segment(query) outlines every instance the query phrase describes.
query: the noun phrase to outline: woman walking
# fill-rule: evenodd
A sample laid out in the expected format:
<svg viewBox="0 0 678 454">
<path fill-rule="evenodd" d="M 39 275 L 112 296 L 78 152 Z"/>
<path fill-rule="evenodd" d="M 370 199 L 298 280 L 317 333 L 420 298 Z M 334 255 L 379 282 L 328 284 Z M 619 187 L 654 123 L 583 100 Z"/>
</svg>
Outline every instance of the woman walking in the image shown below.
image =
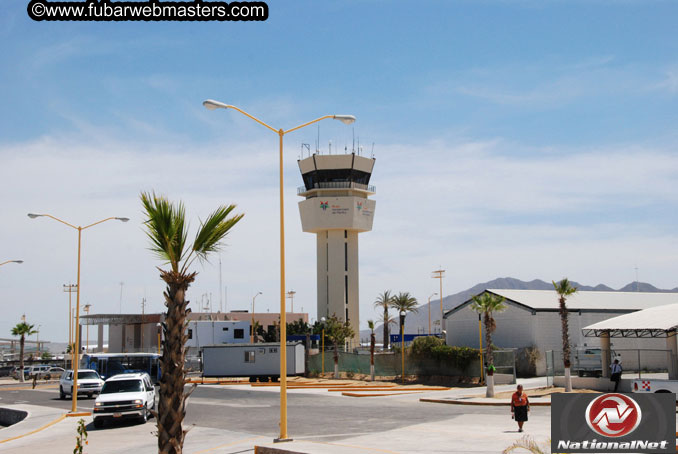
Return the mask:
<svg viewBox="0 0 678 454">
<path fill-rule="evenodd" d="M 528 420 L 529 405 L 529 401 L 527 395 L 523 391 L 523 386 L 519 384 L 517 387 L 517 391 L 512 395 L 511 402 L 511 411 L 512 417 L 518 424 L 519 432 L 523 432 L 523 426 L 524 422 Z"/>
</svg>

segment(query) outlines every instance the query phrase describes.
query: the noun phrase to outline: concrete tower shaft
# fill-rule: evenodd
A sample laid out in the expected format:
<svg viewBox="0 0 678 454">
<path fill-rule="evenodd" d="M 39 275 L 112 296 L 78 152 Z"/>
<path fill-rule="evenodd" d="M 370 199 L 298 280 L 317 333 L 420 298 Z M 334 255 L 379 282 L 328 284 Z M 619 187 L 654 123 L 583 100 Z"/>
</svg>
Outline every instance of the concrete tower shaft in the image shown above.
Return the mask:
<svg viewBox="0 0 678 454">
<path fill-rule="evenodd" d="M 331 155 L 321 155 L 315 154 L 298 162 L 305 186 L 299 188 L 298 195 L 305 198 L 299 205 L 303 232 L 316 233 L 317 249 L 317 313 L 318 319 L 335 315 L 340 319 L 349 321 L 355 333 L 354 341 L 359 341 L 359 260 L 358 233 L 372 230 L 376 202 L 367 197 L 375 194 L 375 187 L 368 185 L 376 159 L 363 157 L 355 154 Z"/>
</svg>

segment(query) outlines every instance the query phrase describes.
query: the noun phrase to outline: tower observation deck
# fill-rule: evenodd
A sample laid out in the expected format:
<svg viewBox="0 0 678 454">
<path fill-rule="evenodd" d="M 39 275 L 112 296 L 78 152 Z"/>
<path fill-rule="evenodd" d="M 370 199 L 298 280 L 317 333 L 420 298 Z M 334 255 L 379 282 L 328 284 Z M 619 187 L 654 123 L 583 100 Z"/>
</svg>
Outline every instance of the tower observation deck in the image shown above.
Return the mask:
<svg viewBox="0 0 678 454">
<path fill-rule="evenodd" d="M 355 333 L 354 341 L 359 341 L 359 262 L 358 233 L 370 231 L 372 227 L 376 202 L 367 197 L 376 193 L 375 187 L 369 185 L 375 159 L 353 154 L 323 155 L 315 154 L 298 162 L 304 183 L 298 190 L 298 195 L 305 198 L 299 205 L 303 232 L 316 233 L 317 249 L 317 318 L 335 316 L 341 320 L 349 321 Z"/>
</svg>

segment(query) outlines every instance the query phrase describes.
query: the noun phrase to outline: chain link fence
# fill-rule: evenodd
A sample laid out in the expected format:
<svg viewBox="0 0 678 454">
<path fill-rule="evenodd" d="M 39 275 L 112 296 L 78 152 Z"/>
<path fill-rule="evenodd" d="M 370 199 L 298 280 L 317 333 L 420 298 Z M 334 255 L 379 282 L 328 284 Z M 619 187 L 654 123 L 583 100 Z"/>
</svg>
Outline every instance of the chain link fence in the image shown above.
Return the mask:
<svg viewBox="0 0 678 454">
<path fill-rule="evenodd" d="M 654 378 L 668 378 L 669 365 L 676 359 L 670 349 L 610 349 L 610 363 L 618 359 L 623 369 L 624 376 L 641 378 L 650 374 Z M 602 360 L 602 350 L 598 348 L 590 348 L 573 350 L 571 356 L 571 375 L 600 377 L 605 375 L 609 376 L 609 370 L 604 374 Z M 545 353 L 547 382 L 549 386 L 553 384 L 553 378 L 564 374 L 563 352 L 551 350 Z"/>
</svg>

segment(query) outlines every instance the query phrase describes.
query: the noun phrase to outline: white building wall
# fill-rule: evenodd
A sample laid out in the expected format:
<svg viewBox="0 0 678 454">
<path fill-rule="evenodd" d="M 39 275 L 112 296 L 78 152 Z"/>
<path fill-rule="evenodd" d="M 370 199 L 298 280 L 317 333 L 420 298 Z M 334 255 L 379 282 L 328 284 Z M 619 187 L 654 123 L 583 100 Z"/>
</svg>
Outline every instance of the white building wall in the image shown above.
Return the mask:
<svg viewBox="0 0 678 454">
<path fill-rule="evenodd" d="M 539 349 L 539 358 L 537 362 L 537 374 L 544 374 L 546 370 L 545 353 L 550 350 L 562 352 L 562 339 L 560 314 L 556 311 L 539 311 L 532 315 L 532 311 L 509 303 L 508 309 L 494 315 L 497 327 L 493 335 L 493 343 L 500 348 L 518 348 L 535 347 Z M 638 364 L 637 352 L 632 350 L 642 349 L 640 362 L 641 368 L 655 369 L 663 367 L 666 363 L 666 354 L 662 352 L 650 352 L 646 350 L 666 350 L 666 339 L 613 338 L 611 348 L 621 356 L 626 369 L 636 369 Z M 478 314 L 468 306 L 448 316 L 445 323 L 447 332 L 446 341 L 447 345 L 465 346 L 478 348 Z M 622 312 L 583 312 L 569 312 L 568 325 L 568 332 L 573 355 L 575 349 L 587 347 L 600 347 L 600 339 L 596 337 L 584 337 L 581 329 L 587 326 L 622 314 Z M 485 331 L 483 326 L 483 346 L 485 346 Z M 574 364 L 574 355 L 571 360 Z"/>
</svg>

